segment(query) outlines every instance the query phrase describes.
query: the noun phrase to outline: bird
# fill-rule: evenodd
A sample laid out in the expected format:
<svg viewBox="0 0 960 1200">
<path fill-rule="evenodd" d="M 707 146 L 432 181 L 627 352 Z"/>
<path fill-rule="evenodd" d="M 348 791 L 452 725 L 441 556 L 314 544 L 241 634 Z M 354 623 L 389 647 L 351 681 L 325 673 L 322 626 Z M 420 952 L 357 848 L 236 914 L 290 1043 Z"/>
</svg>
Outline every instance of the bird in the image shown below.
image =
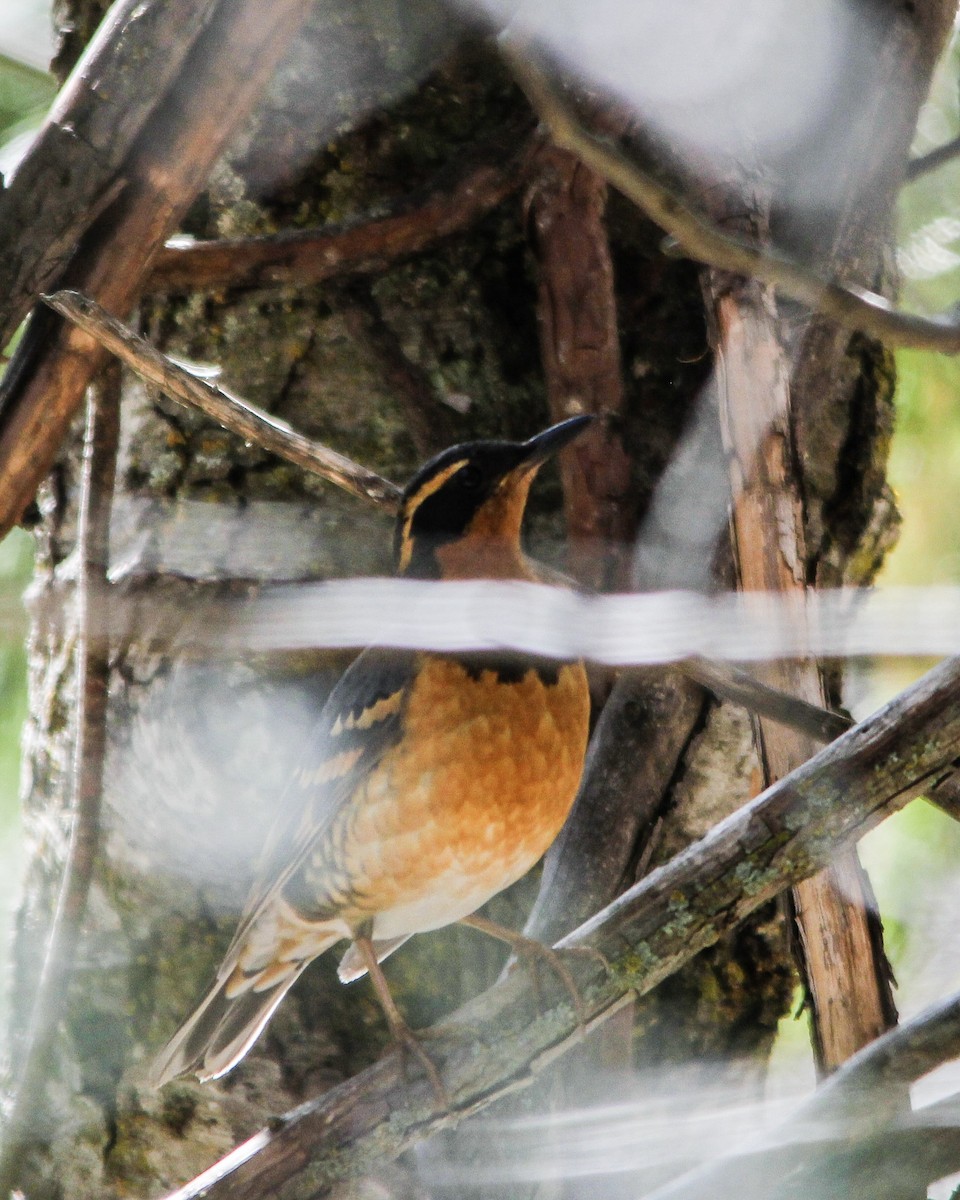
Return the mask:
<svg viewBox="0 0 960 1200">
<path fill-rule="evenodd" d="M 368 973 L 394 1039 L 420 1056 L 437 1087 L 438 1075 L 392 998 L 379 964 L 412 936 L 462 921 L 522 948 L 525 939 L 475 914 L 482 905 L 525 874 L 544 854 L 563 826 L 578 788 L 587 745 L 590 703 L 585 665 L 496 652 L 446 653 L 370 648 L 362 652 L 341 677 L 320 713 L 306 754 L 290 780 L 239 925 L 210 990 L 153 1063 L 150 1080 L 156 1086 L 192 1071 L 202 1082 L 222 1076 L 239 1062 L 257 1039 L 289 989 L 313 960 L 341 940 L 350 942 L 338 970 L 343 983 Z M 402 492 L 395 528 L 394 553 L 397 575 L 430 579 L 538 579 L 538 571 L 521 550 L 521 525 L 530 487 L 542 463 L 583 433 L 593 418 L 576 415 L 524 441 L 483 440 L 451 446 L 421 466 Z"/>
</svg>

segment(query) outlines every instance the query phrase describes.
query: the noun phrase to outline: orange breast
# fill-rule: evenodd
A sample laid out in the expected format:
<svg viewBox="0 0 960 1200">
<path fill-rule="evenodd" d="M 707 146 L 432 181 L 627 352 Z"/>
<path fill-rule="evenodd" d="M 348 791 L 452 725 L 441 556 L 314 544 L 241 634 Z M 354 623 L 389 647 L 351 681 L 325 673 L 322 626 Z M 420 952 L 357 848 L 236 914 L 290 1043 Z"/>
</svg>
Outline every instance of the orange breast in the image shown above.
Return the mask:
<svg viewBox="0 0 960 1200">
<path fill-rule="evenodd" d="M 405 735 L 364 784 L 351 804 L 345 850 L 357 912 L 385 914 L 376 926 L 379 937 L 438 927 L 468 913 L 523 874 L 546 850 L 560 830 L 574 798 L 582 770 L 588 732 L 589 696 L 583 665 L 562 665 L 554 682 L 546 682 L 531 668 L 518 683 L 501 683 L 493 670 L 473 676 L 457 662 L 437 657 L 427 659 L 412 690 L 405 719 Z"/>
</svg>

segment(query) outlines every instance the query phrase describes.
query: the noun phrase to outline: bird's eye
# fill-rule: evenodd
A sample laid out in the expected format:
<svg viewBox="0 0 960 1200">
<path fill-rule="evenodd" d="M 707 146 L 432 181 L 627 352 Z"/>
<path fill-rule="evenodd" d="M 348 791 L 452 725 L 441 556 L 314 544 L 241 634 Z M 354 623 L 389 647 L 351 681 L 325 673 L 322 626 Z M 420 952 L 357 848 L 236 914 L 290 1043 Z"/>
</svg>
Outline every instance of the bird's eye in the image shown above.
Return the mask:
<svg viewBox="0 0 960 1200">
<path fill-rule="evenodd" d="M 481 471 L 475 464 L 469 464 L 460 471 L 458 478 L 460 485 L 469 491 L 474 491 L 481 485 L 483 476 Z"/>
</svg>

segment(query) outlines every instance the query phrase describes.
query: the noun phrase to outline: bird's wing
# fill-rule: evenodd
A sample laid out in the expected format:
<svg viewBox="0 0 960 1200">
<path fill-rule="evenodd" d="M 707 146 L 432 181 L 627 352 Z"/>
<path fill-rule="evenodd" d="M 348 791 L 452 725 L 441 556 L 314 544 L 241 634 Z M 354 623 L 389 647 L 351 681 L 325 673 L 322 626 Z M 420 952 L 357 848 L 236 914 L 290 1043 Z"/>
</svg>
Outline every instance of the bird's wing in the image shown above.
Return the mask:
<svg viewBox="0 0 960 1200">
<path fill-rule="evenodd" d="M 331 821 L 360 784 L 401 736 L 404 712 L 417 667 L 415 653 L 372 648 L 361 654 L 341 677 L 322 710 L 308 746 L 281 801 L 280 811 L 266 843 L 258 873 L 238 928 L 223 965 L 226 969 L 254 923 L 280 892 L 325 835 Z"/>
<path fill-rule="evenodd" d="M 359 784 L 399 739 L 408 695 L 416 674 L 415 654 L 372 650 L 364 652 L 341 678 L 322 710 L 303 757 L 281 801 L 278 817 L 266 844 L 259 873 L 230 948 L 218 971 L 216 981 L 195 1012 L 157 1057 L 151 1073 L 154 1086 L 192 1069 L 204 1080 L 229 1070 L 248 1050 L 287 991 L 311 959 L 340 939 L 336 923 L 311 914 L 301 921 L 294 912 L 288 892 L 296 889 L 296 872 L 321 843 L 338 811 L 350 800 Z"/>
</svg>

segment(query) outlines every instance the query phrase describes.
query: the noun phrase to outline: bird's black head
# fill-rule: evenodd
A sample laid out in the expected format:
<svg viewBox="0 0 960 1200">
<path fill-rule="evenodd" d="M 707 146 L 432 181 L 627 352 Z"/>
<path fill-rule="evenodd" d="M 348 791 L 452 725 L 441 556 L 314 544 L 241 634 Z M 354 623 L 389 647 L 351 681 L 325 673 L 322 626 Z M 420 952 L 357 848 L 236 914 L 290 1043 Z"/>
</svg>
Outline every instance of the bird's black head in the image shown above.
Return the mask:
<svg viewBox="0 0 960 1200">
<path fill-rule="evenodd" d="M 427 578 L 477 576 L 508 573 L 508 558 L 519 559 L 520 525 L 531 481 L 544 461 L 580 434 L 593 418 L 580 415 L 554 426 L 524 442 L 487 440 L 453 446 L 424 464 L 404 489 L 395 535 L 395 560 L 398 573 Z"/>
</svg>

